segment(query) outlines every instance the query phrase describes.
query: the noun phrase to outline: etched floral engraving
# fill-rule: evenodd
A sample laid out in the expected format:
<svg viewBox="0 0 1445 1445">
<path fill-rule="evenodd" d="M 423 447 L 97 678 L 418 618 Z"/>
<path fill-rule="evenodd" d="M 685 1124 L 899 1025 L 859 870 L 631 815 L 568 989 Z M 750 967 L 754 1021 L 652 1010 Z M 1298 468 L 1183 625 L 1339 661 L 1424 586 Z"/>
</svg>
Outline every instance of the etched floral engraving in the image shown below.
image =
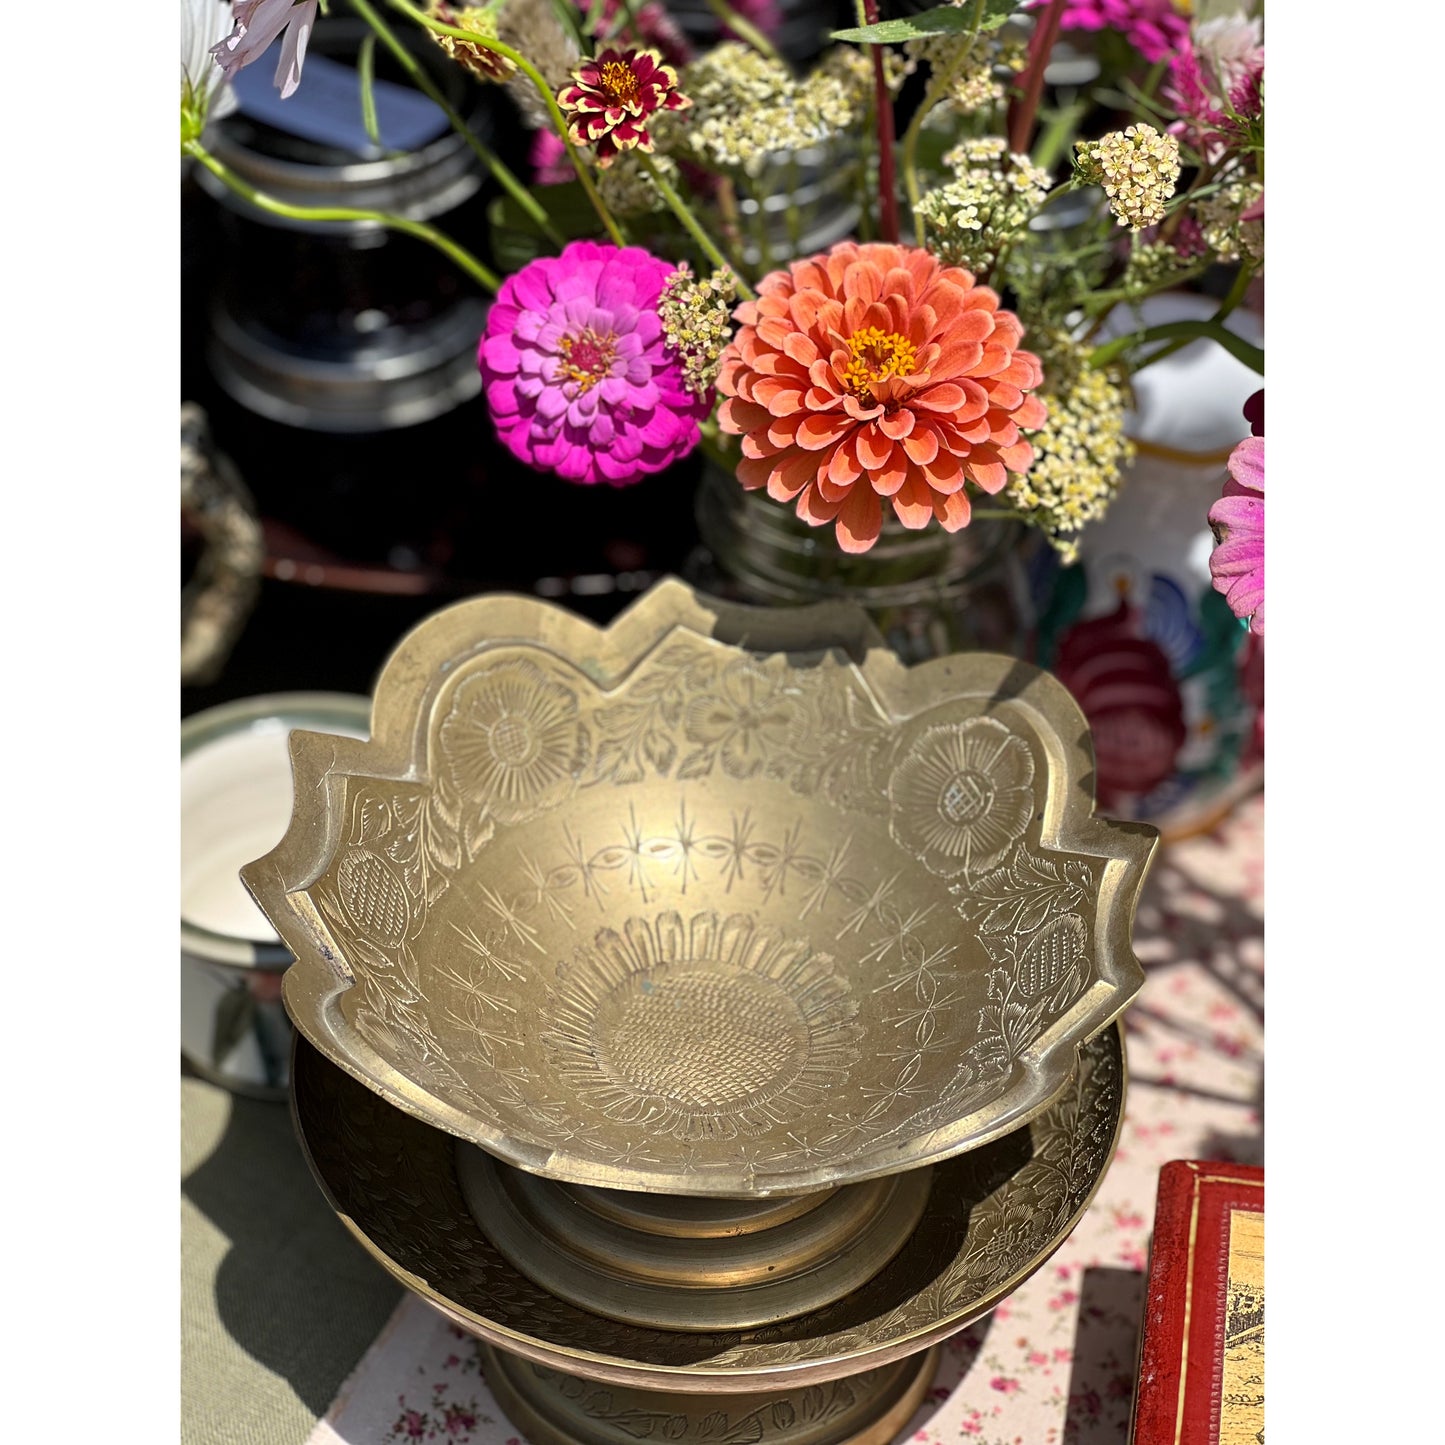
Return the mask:
<svg viewBox="0 0 1445 1445">
<path fill-rule="evenodd" d="M 508 825 L 523 822 L 565 800 L 587 762 L 588 736 L 580 720 L 577 696 L 527 658 L 510 658 L 480 669 L 460 682 L 438 731 L 439 782 L 463 803 Z"/>
<path fill-rule="evenodd" d="M 684 728 L 688 739 L 700 747 L 691 766 L 695 768 L 717 756 L 728 774 L 741 780 L 756 775 L 780 747 L 785 747 L 803 709 L 795 688 L 790 692 L 776 678 L 746 658 L 725 665 L 717 677 L 715 691 L 692 698 L 684 712 Z M 688 776 L 688 764 L 685 760 L 679 775 Z"/>
<path fill-rule="evenodd" d="M 710 909 L 685 919 L 675 911 L 629 918 L 619 930 L 604 928 L 576 954 L 557 990 L 554 1026 L 542 1037 L 559 1075 L 609 1117 L 688 1142 L 762 1132 L 820 1104 L 859 1058 L 856 996 L 829 956 L 742 913 L 720 916 Z"/>
<path fill-rule="evenodd" d="M 994 718 L 977 718 L 930 727 L 896 767 L 889 784 L 892 835 L 932 872 L 945 878 L 994 869 L 1025 833 L 1034 809 L 1034 761 L 1026 742 Z"/>
<path fill-rule="evenodd" d="M 650 774 L 686 780 L 707 776 L 719 765 L 732 778 L 762 777 L 786 783 L 795 794 L 828 796 L 836 805 L 876 814 L 884 804 L 875 776 L 897 738 L 850 668 L 824 658 L 810 668 L 791 666 L 785 657 L 754 658 L 695 639 L 679 638 L 644 665 L 623 696 L 596 712 L 597 744 L 589 785 L 638 783 Z"/>
</svg>

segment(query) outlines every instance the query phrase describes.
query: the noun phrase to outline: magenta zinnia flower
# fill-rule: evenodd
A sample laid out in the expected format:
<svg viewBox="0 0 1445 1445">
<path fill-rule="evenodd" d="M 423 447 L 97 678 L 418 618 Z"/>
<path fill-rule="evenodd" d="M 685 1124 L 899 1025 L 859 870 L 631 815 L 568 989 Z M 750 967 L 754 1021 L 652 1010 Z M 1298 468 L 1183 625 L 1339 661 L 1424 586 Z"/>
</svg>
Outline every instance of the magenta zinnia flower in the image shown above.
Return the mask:
<svg viewBox="0 0 1445 1445">
<path fill-rule="evenodd" d="M 634 147 L 649 153 L 654 147 L 646 122 L 660 110 L 685 110 L 692 102 L 677 91 L 678 75 L 655 51 L 620 50 L 609 46 L 592 59 L 582 62 L 573 72 L 574 83 L 564 88 L 556 99 L 569 119 L 568 133 L 574 144 L 593 146 L 598 166 L 605 168 L 620 152 Z"/>
<path fill-rule="evenodd" d="M 1210 556 L 1210 568 L 1214 589 L 1223 594 L 1236 618 L 1249 620 L 1251 632 L 1264 636 L 1264 437 L 1251 435 L 1232 451 L 1228 464 L 1229 476 L 1220 499 L 1207 514 L 1218 544 Z"/>
<path fill-rule="evenodd" d="M 618 248 L 590 241 L 575 241 L 557 258 L 537 258 L 504 282 L 490 313 L 478 356 L 489 405 L 500 439 L 521 460 L 574 482 L 623 486 L 659 471 L 691 452 L 700 439 L 698 425 L 709 406 L 687 388 L 677 356 L 666 347 L 657 303 L 665 280 L 677 268 L 637 247 Z"/>
<path fill-rule="evenodd" d="M 1113 30 L 1121 33 L 1146 61 L 1152 64 L 1169 56 L 1188 38 L 1189 22 L 1172 0 L 1066 0 L 1061 23 L 1061 30 L 1090 31 Z M 1030 9 L 1042 9 L 1050 0 L 1031 0 Z"/>
<path fill-rule="evenodd" d="M 274 79 L 283 99 L 289 97 L 299 86 L 308 41 L 315 22 L 318 5 L 317 0 L 235 0 L 233 11 L 234 27 L 231 34 L 212 48 L 212 53 L 228 80 L 263 54 L 282 30 L 286 30 Z"/>
</svg>

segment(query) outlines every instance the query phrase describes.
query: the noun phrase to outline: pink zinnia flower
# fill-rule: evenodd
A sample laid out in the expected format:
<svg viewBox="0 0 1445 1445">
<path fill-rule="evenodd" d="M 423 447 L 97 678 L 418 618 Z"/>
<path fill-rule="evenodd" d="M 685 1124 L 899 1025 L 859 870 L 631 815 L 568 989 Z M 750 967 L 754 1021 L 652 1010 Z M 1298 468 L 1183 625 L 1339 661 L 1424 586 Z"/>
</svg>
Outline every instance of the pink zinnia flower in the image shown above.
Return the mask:
<svg viewBox="0 0 1445 1445">
<path fill-rule="evenodd" d="M 478 354 L 489 406 L 501 440 L 521 460 L 574 482 L 623 486 L 659 471 L 691 452 L 700 440 L 698 425 L 709 405 L 686 388 L 680 363 L 666 346 L 657 304 L 664 282 L 676 268 L 641 249 L 576 240 L 556 258 L 538 258 L 505 280 L 491 309 Z"/>
<path fill-rule="evenodd" d="M 1251 435 L 1235 448 L 1228 461 L 1229 477 L 1220 500 L 1207 513 L 1217 544 L 1209 559 L 1214 589 L 1223 594 L 1236 618 L 1249 620 L 1250 631 L 1262 637 L 1264 633 L 1264 437 Z"/>
<path fill-rule="evenodd" d="M 288 98 L 299 86 L 307 45 L 316 18 L 317 0 L 235 0 L 233 7 L 234 28 L 229 36 L 211 49 L 227 79 L 262 55 L 282 30 L 286 31 L 274 80 L 283 98 Z"/>
<path fill-rule="evenodd" d="M 574 83 L 564 88 L 556 99 L 569 119 L 568 133 L 574 144 L 593 146 L 598 166 L 605 169 L 621 151 L 635 147 L 647 153 L 654 149 L 646 121 L 660 110 L 686 110 L 692 102 L 677 90 L 677 73 L 654 51 L 632 51 L 608 47 L 573 70 Z"/>
<path fill-rule="evenodd" d="M 934 520 L 954 532 L 970 521 L 967 481 L 992 494 L 1033 464 L 1033 449 L 1020 432 L 1041 427 L 1048 418 L 1044 404 L 1030 392 L 1043 380 L 1039 360 L 1019 347 L 1023 332 L 1019 320 L 965 269 L 945 267 L 926 250 L 896 245 L 846 243 L 763 278 L 757 300 L 734 312 L 742 326 L 723 354 L 716 389 L 726 397 L 718 413 L 722 430 L 743 437 L 738 479 L 748 489 L 766 488 L 775 501 L 796 503 L 797 516 L 815 527 L 835 522 L 838 543 L 845 552 L 867 552 L 880 533 L 885 499 L 904 526 L 918 530 Z"/>
<path fill-rule="evenodd" d="M 1088 31 L 1114 30 L 1122 34 L 1149 64 L 1166 58 L 1188 39 L 1189 22 L 1171 0 L 1067 0 L 1061 23 L 1061 30 Z M 1042 9 L 1050 0 L 1031 0 L 1030 9 Z"/>
</svg>

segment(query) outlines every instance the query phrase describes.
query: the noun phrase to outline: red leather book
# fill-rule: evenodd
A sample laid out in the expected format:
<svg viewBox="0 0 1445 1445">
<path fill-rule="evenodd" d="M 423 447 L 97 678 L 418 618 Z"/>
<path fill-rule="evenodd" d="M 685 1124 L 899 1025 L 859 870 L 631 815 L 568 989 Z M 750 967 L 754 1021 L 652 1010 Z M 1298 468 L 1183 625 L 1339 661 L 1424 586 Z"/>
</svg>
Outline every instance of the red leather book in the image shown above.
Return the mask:
<svg viewBox="0 0 1445 1445">
<path fill-rule="evenodd" d="M 1175 1161 L 1161 1169 L 1131 1434 L 1132 1445 L 1263 1445 L 1264 1439 L 1264 1173 L 1261 1168 L 1205 1161 Z"/>
</svg>

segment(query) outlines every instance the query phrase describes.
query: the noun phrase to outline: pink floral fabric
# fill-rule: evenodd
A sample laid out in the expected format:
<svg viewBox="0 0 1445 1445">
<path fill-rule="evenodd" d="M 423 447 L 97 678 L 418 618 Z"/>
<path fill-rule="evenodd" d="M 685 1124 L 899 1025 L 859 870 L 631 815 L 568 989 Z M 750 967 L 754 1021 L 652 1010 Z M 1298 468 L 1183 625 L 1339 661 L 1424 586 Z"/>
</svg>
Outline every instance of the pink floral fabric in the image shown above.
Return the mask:
<svg viewBox="0 0 1445 1445">
<path fill-rule="evenodd" d="M 927 1445 L 1126 1445 L 1158 1169 L 1173 1158 L 1213 1158 L 1255 1163 L 1262 1161 L 1263 969 L 1263 797 L 1247 800 L 1216 833 L 1168 847 L 1154 867 L 1138 916 L 1134 940 L 1149 981 L 1125 1019 L 1130 1083 L 1120 1148 L 1091 1206 L 1073 1233 L 1045 1267 L 986 1318 L 947 1342 L 933 1390 L 899 1441 Z M 392 1445 L 413 1441 L 466 1445 L 526 1445 L 486 1388 L 473 1343 L 423 1302 L 406 1298 L 307 1445 Z"/>
</svg>

